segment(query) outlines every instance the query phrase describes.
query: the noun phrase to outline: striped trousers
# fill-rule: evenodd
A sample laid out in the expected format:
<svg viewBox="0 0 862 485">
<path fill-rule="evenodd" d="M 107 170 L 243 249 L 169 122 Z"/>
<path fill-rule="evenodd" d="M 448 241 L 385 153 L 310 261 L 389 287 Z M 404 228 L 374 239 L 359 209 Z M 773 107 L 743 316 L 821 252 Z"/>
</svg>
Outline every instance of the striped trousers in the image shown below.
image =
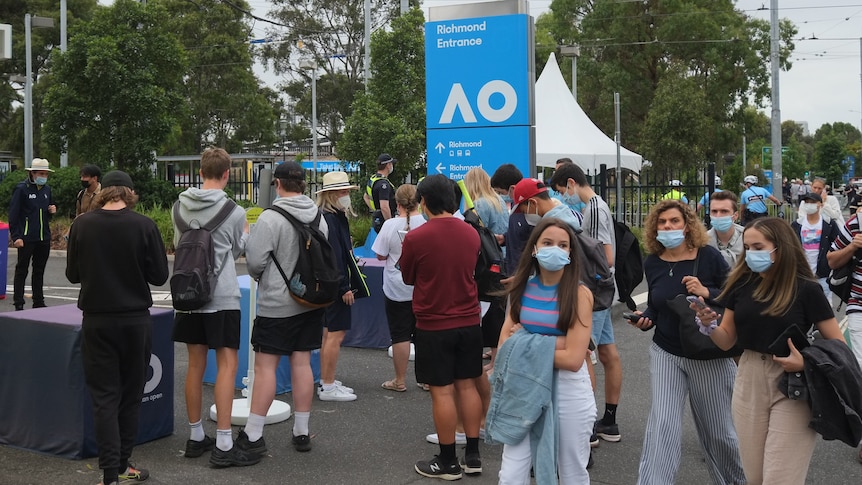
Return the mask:
<svg viewBox="0 0 862 485">
<path fill-rule="evenodd" d="M 686 397 L 689 401 L 699 440 L 712 481 L 715 485 L 742 484 L 746 482 L 740 458 L 737 437 L 732 421 L 731 404 L 736 368 L 732 358 L 703 361 L 688 359 L 668 353 L 652 343 L 650 347 L 651 404 L 639 467 L 638 485 L 670 485 L 674 483 L 681 456 L 682 421 Z"/>
</svg>

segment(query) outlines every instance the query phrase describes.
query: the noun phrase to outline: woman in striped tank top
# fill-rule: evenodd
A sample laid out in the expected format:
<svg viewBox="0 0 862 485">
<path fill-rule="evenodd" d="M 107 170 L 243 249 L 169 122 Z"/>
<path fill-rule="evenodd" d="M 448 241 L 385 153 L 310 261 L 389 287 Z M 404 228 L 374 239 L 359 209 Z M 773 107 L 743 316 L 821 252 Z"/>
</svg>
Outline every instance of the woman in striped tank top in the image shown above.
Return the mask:
<svg viewBox="0 0 862 485">
<path fill-rule="evenodd" d="M 560 484 L 579 484 L 590 483 L 586 468 L 589 457 L 589 440 L 596 412 L 595 400 L 587 368 L 584 364 L 590 339 L 593 299 L 591 292 L 579 280 L 579 247 L 575 241 L 575 235 L 569 225 L 559 219 L 549 218 L 541 221 L 533 231 L 509 287 L 509 306 L 499 343 L 500 347 L 517 330 L 556 337 L 553 364 L 556 371 L 552 374 L 556 380 L 556 408 L 558 424 L 557 468 Z M 504 446 L 499 483 L 530 484 L 531 452 L 531 433 L 519 444 Z"/>
</svg>

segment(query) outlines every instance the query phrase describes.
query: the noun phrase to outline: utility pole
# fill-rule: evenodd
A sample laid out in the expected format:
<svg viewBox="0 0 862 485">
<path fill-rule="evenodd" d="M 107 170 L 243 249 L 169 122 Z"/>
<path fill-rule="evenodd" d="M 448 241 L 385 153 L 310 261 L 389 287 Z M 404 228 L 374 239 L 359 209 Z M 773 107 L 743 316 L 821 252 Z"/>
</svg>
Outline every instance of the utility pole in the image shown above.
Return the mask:
<svg viewBox="0 0 862 485">
<path fill-rule="evenodd" d="M 779 33 L 778 0 L 771 0 L 770 12 L 771 22 L 771 49 L 770 53 L 771 67 L 771 98 L 772 106 L 771 129 L 772 153 L 772 164 L 773 178 L 772 182 L 773 194 L 778 198 L 782 193 L 782 152 L 780 102 L 779 79 L 780 58 L 779 51 Z"/>
<path fill-rule="evenodd" d="M 363 71 L 365 90 L 368 91 L 370 76 L 370 58 L 371 14 L 371 0 L 364 0 L 364 48 Z"/>
</svg>

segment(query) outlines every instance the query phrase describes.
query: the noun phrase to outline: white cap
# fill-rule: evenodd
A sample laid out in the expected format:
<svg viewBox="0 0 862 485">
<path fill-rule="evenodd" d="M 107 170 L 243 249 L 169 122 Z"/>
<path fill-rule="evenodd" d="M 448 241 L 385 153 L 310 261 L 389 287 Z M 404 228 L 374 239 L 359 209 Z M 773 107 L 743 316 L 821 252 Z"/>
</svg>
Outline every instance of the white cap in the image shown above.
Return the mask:
<svg viewBox="0 0 862 485">
<path fill-rule="evenodd" d="M 678 187 L 682 186 L 682 184 L 680 180 L 674 179 L 669 182 L 669 185 L 672 187 Z"/>
<path fill-rule="evenodd" d="M 759 179 L 755 176 L 753 175 L 749 175 L 745 177 L 744 178 L 744 183 L 746 183 L 757 184 L 758 180 Z"/>
</svg>

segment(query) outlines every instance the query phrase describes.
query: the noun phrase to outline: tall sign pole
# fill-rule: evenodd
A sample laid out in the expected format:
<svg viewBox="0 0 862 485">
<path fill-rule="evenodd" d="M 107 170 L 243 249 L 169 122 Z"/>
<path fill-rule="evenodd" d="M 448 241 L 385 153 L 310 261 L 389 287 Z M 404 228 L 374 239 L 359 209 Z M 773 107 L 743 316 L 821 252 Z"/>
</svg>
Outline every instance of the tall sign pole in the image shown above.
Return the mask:
<svg viewBox="0 0 862 485">
<path fill-rule="evenodd" d="M 772 161 L 772 167 L 773 177 L 772 181 L 773 193 L 777 197 L 781 197 L 783 180 L 782 171 L 782 151 L 779 78 L 780 59 L 779 44 L 780 39 L 779 34 L 778 0 L 771 0 L 771 49 L 770 53 L 771 67 L 771 96 L 772 106 L 771 129 Z"/>
<path fill-rule="evenodd" d="M 525 0 L 502 0 L 493 2 L 437 7 L 432 7 L 429 12 L 430 21 L 425 24 L 427 161 L 428 175 L 443 174 L 454 180 L 461 180 L 470 169 L 479 167 L 491 175 L 501 164 L 512 163 L 526 175 L 535 176 L 535 76 L 533 23 Z"/>
</svg>

